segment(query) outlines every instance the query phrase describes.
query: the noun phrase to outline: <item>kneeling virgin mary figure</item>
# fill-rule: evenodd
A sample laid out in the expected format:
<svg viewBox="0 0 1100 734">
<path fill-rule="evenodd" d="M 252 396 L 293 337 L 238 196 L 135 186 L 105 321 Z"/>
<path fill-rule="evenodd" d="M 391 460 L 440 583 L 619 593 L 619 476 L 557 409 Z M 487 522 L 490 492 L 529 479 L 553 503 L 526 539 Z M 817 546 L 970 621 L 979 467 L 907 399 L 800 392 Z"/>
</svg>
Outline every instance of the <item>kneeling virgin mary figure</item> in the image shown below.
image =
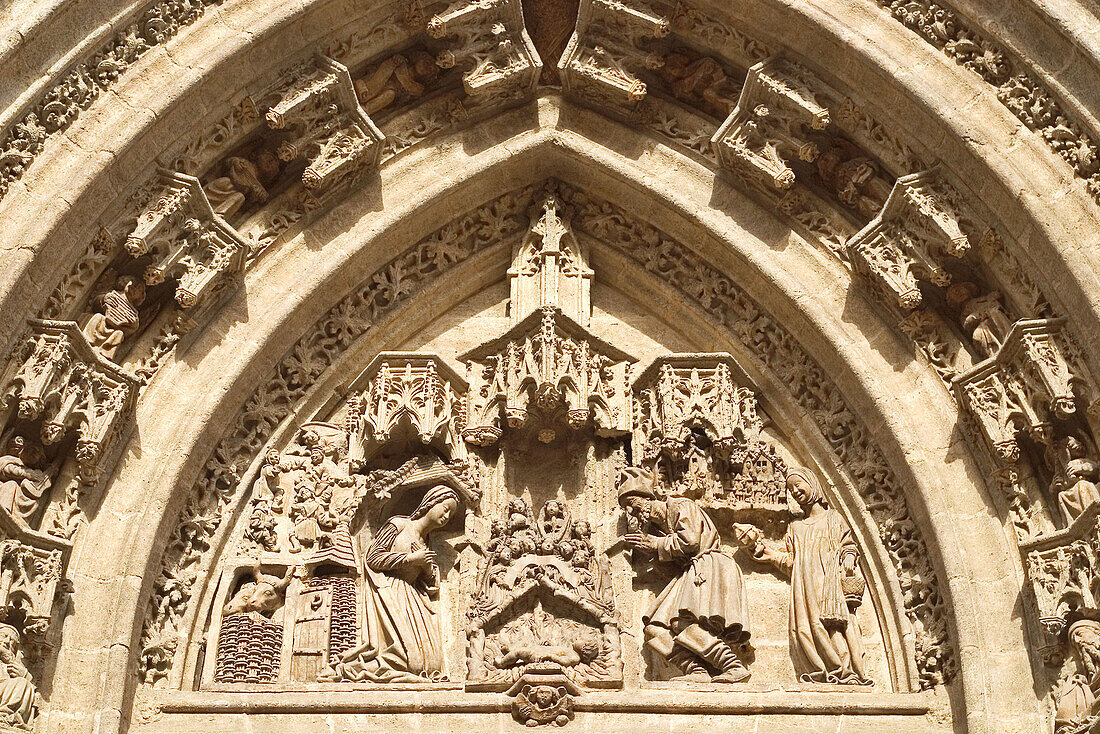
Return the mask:
<svg viewBox="0 0 1100 734">
<path fill-rule="evenodd" d="M 366 589 L 363 644 L 346 652 L 339 661 L 317 677 L 322 680 L 347 680 L 383 683 L 439 680 L 443 678 L 443 652 L 437 600 L 440 579 L 434 553 L 429 549 L 428 538 L 432 532 L 444 527 L 462 504 L 457 490 L 439 484 L 428 491 L 412 514 L 390 518 L 377 534 L 366 555 Z"/>
</svg>

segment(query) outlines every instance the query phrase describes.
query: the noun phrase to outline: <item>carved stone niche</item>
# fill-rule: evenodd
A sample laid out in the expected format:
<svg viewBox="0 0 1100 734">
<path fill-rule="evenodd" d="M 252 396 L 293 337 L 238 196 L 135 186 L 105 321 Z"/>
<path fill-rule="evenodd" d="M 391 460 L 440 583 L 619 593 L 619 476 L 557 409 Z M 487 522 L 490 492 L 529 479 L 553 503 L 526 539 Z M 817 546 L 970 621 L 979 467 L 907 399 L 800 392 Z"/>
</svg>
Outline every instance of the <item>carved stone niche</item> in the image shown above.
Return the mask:
<svg viewBox="0 0 1100 734">
<path fill-rule="evenodd" d="M 52 646 L 50 641 L 52 628 L 59 625 L 62 615 L 58 608 L 71 591 L 71 583 L 65 576 L 72 545 L 69 541 L 32 530 L 17 521 L 6 509 L 0 508 L 0 621 L 21 629 L 23 645 L 33 661 L 41 662 Z"/>
<path fill-rule="evenodd" d="M 486 555 L 468 611 L 467 640 L 467 691 L 520 691 L 516 684 L 531 674 L 555 675 L 575 688 L 618 688 L 622 686 L 622 664 L 618 623 L 607 556 L 594 552 L 591 523 L 573 519 L 566 503 L 551 499 L 543 505 L 537 517 L 524 499 L 514 497 L 504 509 L 504 516 L 493 521 Z"/>
<path fill-rule="evenodd" d="M 754 390 L 736 383 L 733 376 L 742 372 L 729 353 L 708 354 L 673 354 L 657 358 L 634 382 L 635 410 L 633 453 L 643 465 L 654 469 L 668 481 L 673 493 L 720 504 L 738 511 L 770 510 L 787 513 L 786 466 L 774 447 L 761 439 L 764 422 L 758 413 Z"/>
<path fill-rule="evenodd" d="M 639 69 L 657 69 L 664 65 L 663 55 L 646 49 L 647 40 L 668 36 L 671 26 L 669 18 L 659 15 L 635 0 L 580 0 L 576 28 L 558 64 L 563 91 L 566 96 L 628 116 L 634 112 L 647 93 L 646 85 L 635 75 Z"/>
<path fill-rule="evenodd" d="M 433 16 L 427 26 L 428 35 L 437 39 L 451 37 L 458 41 L 456 45 L 438 54 L 437 63 L 441 68 L 466 67 L 463 76 L 464 90 L 471 108 L 478 111 L 517 103 L 533 97 L 542 68 L 542 63 L 532 41 L 526 32 L 520 0 L 464 0 L 451 4 L 446 10 Z"/>
<path fill-rule="evenodd" d="M 126 239 L 126 249 L 132 257 L 152 256 L 154 262 L 146 268 L 144 277 L 147 284 L 154 285 L 171 278 L 177 281 L 175 299 L 181 308 L 195 310 L 214 302 L 219 295 L 236 286 L 243 271 L 249 250 L 246 241 L 214 211 L 198 179 L 192 176 L 163 169 L 159 173 L 161 190 L 140 214 L 135 228 Z"/>
<path fill-rule="evenodd" d="M 77 475 L 84 484 L 93 484 L 114 460 L 122 438 L 130 423 L 139 386 L 137 378 L 101 356 L 90 346 L 75 322 L 31 319 L 29 323 L 31 331 L 22 360 L 5 382 L 5 400 L 16 410 L 12 420 L 38 422 L 42 443 L 54 444 L 71 435 L 76 435 Z"/>
<path fill-rule="evenodd" d="M 563 314 L 575 320 L 579 325 L 588 327 L 591 316 L 591 285 L 594 272 L 589 266 L 587 249 L 577 239 L 568 223 L 568 217 L 562 218 L 563 204 L 556 196 L 548 195 L 541 203 L 541 213 L 523 240 L 513 248 L 512 266 L 509 270 L 512 319 L 517 322 L 542 305 L 558 306 Z"/>
<path fill-rule="evenodd" d="M 869 224 L 853 236 L 846 245 L 853 268 L 876 288 L 895 298 L 902 309 L 915 309 L 923 303 L 918 281 L 927 281 L 939 286 L 947 286 L 950 282 L 950 275 L 941 264 L 944 256 L 957 258 L 967 254 L 971 245 L 959 225 L 959 216 L 938 183 L 936 171 L 928 170 L 901 177 L 896 182 L 882 209 Z"/>
<path fill-rule="evenodd" d="M 382 144 L 385 138 L 359 104 L 350 73 L 346 67 L 326 57 L 318 55 L 312 62 L 298 66 L 272 90 L 266 96 L 278 99 L 266 112 L 265 119 L 271 129 L 287 132 L 287 136 L 279 145 L 277 152 L 280 159 L 287 161 L 303 158 L 308 161 L 300 179 L 306 188 L 318 194 L 331 194 L 339 184 L 351 184 L 365 171 L 376 167 L 380 159 Z"/>
<path fill-rule="evenodd" d="M 632 357 L 592 335 L 554 306 L 541 306 L 503 335 L 459 357 L 468 367 L 470 387 L 467 397 L 466 426 L 462 434 L 465 440 L 476 445 L 492 445 L 502 435 L 504 427 L 536 429 L 539 440 L 548 443 L 555 440 L 559 427 L 579 430 L 591 425 L 599 436 L 627 435 L 631 432 L 632 406 L 628 378 Z"/>
<path fill-rule="evenodd" d="M 723 165 L 777 190 L 788 190 L 795 182 L 795 174 L 787 162 L 795 158 L 807 162 L 814 162 L 820 154 L 817 144 L 808 140 L 802 126 L 823 131 L 831 122 L 831 113 L 822 101 L 824 85 L 802 66 L 775 57 L 750 67 L 736 107 L 717 130 L 711 141 Z"/>
<path fill-rule="evenodd" d="M 1000 348 L 993 356 L 954 378 L 952 385 L 960 405 L 975 417 L 977 424 L 999 459 L 1006 462 L 1015 462 L 1020 456 L 1017 434 L 1026 433 L 1039 443 L 1048 445 L 1052 442 L 1054 419 L 1069 419 L 1076 411 L 1073 384 L 1075 380 L 1063 356 L 1058 337 L 1064 319 L 1032 319 L 1016 321 Z"/>
<path fill-rule="evenodd" d="M 464 403 L 468 384 L 437 355 L 395 352 L 383 352 L 378 354 L 352 384 L 352 390 L 360 390 L 348 400 L 347 429 L 349 436 L 348 458 L 353 468 L 360 468 L 370 462 L 389 445 L 398 445 L 403 451 L 411 443 L 432 447 L 440 455 L 452 460 L 464 460 L 467 451 L 460 435 L 464 424 Z"/>
</svg>

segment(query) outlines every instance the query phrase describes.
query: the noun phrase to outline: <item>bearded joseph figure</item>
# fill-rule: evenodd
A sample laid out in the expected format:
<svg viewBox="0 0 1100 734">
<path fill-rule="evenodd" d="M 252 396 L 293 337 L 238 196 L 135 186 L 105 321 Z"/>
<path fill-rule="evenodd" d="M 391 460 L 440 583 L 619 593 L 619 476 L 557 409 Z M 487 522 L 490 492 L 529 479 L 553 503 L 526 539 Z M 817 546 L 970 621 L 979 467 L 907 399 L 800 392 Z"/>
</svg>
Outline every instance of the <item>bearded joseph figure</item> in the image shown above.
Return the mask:
<svg viewBox="0 0 1100 734">
<path fill-rule="evenodd" d="M 318 679 L 331 681 L 348 680 L 382 683 L 401 682 L 417 682 L 443 679 L 443 651 L 437 601 L 439 586 L 439 570 L 428 542 L 431 533 L 445 526 L 463 503 L 456 489 L 438 484 L 429 490 L 410 516 L 392 516 L 377 534 L 366 555 L 366 591 L 363 644 L 346 652 L 341 660 L 319 675 Z"/>
<path fill-rule="evenodd" d="M 628 469 L 618 491 L 619 503 L 636 522 L 656 528 L 660 535 L 632 531 L 623 537 L 627 545 L 643 553 L 655 556 L 657 561 L 675 569 L 675 576 L 658 596 L 652 609 L 643 617 L 645 645 L 684 672 L 677 680 L 724 683 L 746 681 L 750 675 L 738 653 L 747 647 L 750 636 L 748 610 L 741 571 L 735 560 L 721 549 L 717 530 L 712 520 L 694 500 L 684 497 L 658 498 L 653 488 L 653 476 L 644 470 Z"/>
</svg>

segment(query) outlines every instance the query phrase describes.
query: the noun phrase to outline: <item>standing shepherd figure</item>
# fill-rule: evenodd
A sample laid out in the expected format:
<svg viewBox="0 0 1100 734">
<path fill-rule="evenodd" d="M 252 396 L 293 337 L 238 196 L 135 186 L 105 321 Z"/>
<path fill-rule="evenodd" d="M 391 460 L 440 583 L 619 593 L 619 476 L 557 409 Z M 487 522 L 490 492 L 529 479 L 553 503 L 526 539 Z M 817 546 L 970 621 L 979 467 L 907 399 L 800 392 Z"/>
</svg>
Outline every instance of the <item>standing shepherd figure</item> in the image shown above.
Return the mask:
<svg viewBox="0 0 1100 734">
<path fill-rule="evenodd" d="M 677 680 L 734 683 L 749 679 L 750 673 L 737 653 L 746 648 L 750 636 L 748 612 L 741 571 L 734 559 L 720 549 L 718 532 L 712 520 L 694 500 L 682 497 L 659 500 L 653 488 L 653 475 L 644 469 L 628 468 L 618 490 L 619 503 L 630 516 L 641 521 L 641 529 L 650 524 L 663 534 L 654 536 L 644 532 L 630 532 L 623 537 L 627 545 L 675 567 L 677 575 L 658 596 L 652 610 L 643 619 L 646 645 L 684 672 Z"/>
<path fill-rule="evenodd" d="M 858 552 L 847 524 L 837 511 L 828 507 L 824 493 L 815 475 L 804 467 L 789 471 L 786 482 L 788 491 L 804 512 L 804 517 L 789 524 L 782 550 L 761 539 L 755 542 L 752 551 L 755 559 L 771 564 L 790 577 L 792 586 L 789 615 L 790 649 L 796 672 L 803 682 L 866 685 L 873 683 L 865 674 L 862 639 L 854 611 L 860 603 L 865 585 L 856 568 Z"/>
</svg>

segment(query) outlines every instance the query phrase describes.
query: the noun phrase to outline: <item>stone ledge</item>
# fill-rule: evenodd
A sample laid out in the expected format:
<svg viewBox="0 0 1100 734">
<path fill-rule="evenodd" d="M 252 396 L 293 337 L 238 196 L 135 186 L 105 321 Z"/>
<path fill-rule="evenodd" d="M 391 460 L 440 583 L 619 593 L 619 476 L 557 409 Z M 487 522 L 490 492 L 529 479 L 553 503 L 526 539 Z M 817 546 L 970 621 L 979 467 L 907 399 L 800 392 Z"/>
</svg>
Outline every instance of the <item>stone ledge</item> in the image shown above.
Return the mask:
<svg viewBox="0 0 1100 734">
<path fill-rule="evenodd" d="M 587 692 L 576 699 L 575 710 L 579 712 L 657 713 L 727 715 L 764 714 L 923 716 L 930 710 L 929 696 L 922 694 L 867 693 L 847 691 L 838 697 L 835 690 L 716 690 L 700 691 L 671 686 L 667 688 L 644 688 L 640 690 L 608 692 Z M 153 702 L 153 707 L 165 714 L 230 713 L 264 714 L 387 713 L 493 713 L 510 711 L 512 698 L 500 694 L 484 693 L 458 693 L 453 683 L 449 688 L 396 688 L 365 687 L 343 690 L 325 689 L 325 695 L 318 697 L 318 691 L 284 691 L 275 696 L 259 696 L 251 692 L 177 692 L 160 694 Z"/>
</svg>

